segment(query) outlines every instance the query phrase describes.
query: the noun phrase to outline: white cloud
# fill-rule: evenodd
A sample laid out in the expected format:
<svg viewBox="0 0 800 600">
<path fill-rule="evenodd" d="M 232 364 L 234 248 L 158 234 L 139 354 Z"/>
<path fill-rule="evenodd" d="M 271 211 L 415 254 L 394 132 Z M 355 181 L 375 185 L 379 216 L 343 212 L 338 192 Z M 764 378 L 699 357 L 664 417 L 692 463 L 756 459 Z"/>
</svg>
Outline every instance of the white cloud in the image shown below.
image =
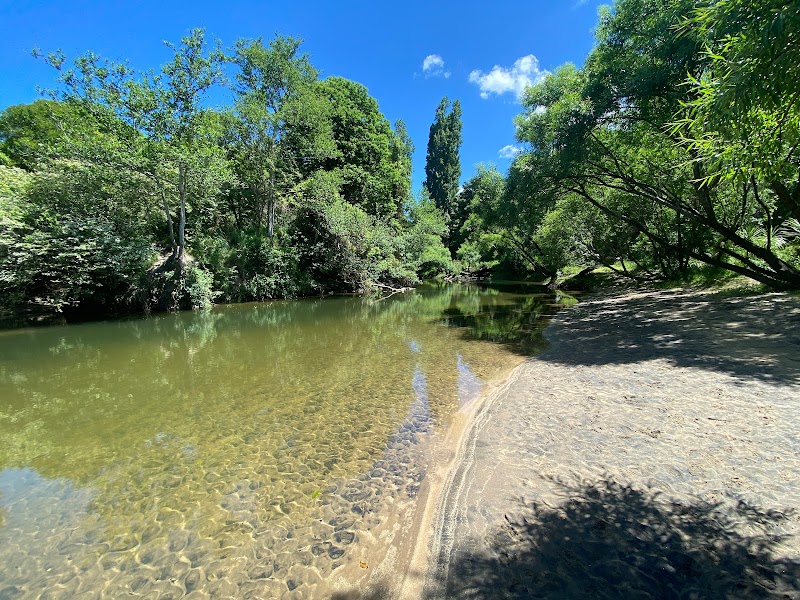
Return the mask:
<svg viewBox="0 0 800 600">
<path fill-rule="evenodd" d="M 498 153 L 498 157 L 505 159 L 512 159 L 514 158 L 523 152 L 523 149 L 517 146 L 509 144 L 500 149 Z"/>
<path fill-rule="evenodd" d="M 423 71 L 427 71 L 437 69 L 442 69 L 444 66 L 444 61 L 441 56 L 435 54 L 427 55 L 422 64 Z"/>
<path fill-rule="evenodd" d="M 434 77 L 441 76 L 447 78 L 452 74 L 444 69 L 445 62 L 441 56 L 436 54 L 432 54 L 425 57 L 422 64 L 422 70 L 426 77 Z"/>
<path fill-rule="evenodd" d="M 489 73 L 485 73 L 480 70 L 474 70 L 469 74 L 468 81 L 479 86 L 481 98 L 488 99 L 491 94 L 501 95 L 513 91 L 518 101 L 522 96 L 525 89 L 543 79 L 549 72 L 545 70 L 540 70 L 538 59 L 532 54 L 517 59 L 511 68 L 504 68 L 498 65 L 494 66 Z"/>
</svg>

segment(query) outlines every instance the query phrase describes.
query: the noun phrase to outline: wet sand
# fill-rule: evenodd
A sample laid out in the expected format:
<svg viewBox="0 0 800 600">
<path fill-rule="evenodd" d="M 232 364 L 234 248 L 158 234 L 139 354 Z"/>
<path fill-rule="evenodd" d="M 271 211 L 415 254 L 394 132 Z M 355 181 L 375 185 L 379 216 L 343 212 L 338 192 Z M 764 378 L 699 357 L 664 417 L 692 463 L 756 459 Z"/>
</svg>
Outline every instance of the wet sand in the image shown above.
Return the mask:
<svg viewBox="0 0 800 600">
<path fill-rule="evenodd" d="M 606 293 L 558 314 L 545 333 L 552 345 L 548 351 L 516 368 L 508 382 L 477 405 L 455 441 L 452 456 L 444 448 L 439 468 L 426 477 L 427 506 L 418 527 L 423 532 L 404 578 L 398 572 L 386 586 L 406 598 L 718 598 L 800 598 L 800 296 L 776 294 L 728 298 L 700 292 L 668 291 Z"/>
</svg>

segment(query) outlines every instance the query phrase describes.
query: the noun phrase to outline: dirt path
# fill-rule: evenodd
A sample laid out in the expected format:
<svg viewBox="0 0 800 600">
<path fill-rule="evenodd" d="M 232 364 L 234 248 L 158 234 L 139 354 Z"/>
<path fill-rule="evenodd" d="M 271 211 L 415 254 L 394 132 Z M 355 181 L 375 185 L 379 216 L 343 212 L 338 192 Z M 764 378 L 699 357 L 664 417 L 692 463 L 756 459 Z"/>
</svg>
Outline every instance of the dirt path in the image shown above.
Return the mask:
<svg viewBox="0 0 800 600">
<path fill-rule="evenodd" d="M 451 467 L 440 475 L 440 492 L 432 496 L 428 546 L 416 555 L 403 595 L 418 598 L 690 598 L 695 597 L 800 598 L 800 297 L 781 294 L 726 298 L 695 292 L 659 291 L 596 298 L 560 313 L 546 332 L 552 349 L 519 367 L 508 384 L 480 407 L 467 428 Z"/>
</svg>

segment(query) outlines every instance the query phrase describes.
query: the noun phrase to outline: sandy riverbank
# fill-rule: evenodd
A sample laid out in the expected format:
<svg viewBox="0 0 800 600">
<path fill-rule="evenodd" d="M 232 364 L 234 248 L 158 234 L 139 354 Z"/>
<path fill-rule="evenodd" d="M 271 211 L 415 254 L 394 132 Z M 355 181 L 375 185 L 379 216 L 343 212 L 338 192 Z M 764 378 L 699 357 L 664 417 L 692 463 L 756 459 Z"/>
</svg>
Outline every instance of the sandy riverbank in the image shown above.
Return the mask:
<svg viewBox="0 0 800 600">
<path fill-rule="evenodd" d="M 726 298 L 697 292 L 660 291 L 596 297 L 558 315 L 545 333 L 553 347 L 518 368 L 508 383 L 488 398 L 472 416 L 448 467 L 432 476 L 430 503 L 421 529 L 430 536 L 418 546 L 401 597 L 502 598 L 800 597 L 800 297 L 781 294 Z"/>
</svg>

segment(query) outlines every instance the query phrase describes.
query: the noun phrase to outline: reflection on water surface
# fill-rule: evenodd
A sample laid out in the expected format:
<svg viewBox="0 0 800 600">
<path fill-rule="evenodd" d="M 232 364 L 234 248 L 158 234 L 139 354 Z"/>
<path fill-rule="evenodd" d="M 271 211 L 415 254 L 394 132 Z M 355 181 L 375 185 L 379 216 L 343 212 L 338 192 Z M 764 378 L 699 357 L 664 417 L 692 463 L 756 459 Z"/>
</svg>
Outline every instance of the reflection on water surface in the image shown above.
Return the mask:
<svg viewBox="0 0 800 600">
<path fill-rule="evenodd" d="M 333 578 L 392 540 L 390 523 L 409 517 L 426 468 L 429 446 L 459 407 L 478 396 L 482 387 L 542 345 L 543 317 L 557 310 L 556 298 L 540 291 L 453 286 L 428 286 L 380 301 L 352 298 L 221 306 L 208 313 L 188 313 L 135 320 L 0 332 L 0 598 L 36 597 L 45 589 L 52 598 L 81 595 L 169 597 L 313 597 Z"/>
</svg>

